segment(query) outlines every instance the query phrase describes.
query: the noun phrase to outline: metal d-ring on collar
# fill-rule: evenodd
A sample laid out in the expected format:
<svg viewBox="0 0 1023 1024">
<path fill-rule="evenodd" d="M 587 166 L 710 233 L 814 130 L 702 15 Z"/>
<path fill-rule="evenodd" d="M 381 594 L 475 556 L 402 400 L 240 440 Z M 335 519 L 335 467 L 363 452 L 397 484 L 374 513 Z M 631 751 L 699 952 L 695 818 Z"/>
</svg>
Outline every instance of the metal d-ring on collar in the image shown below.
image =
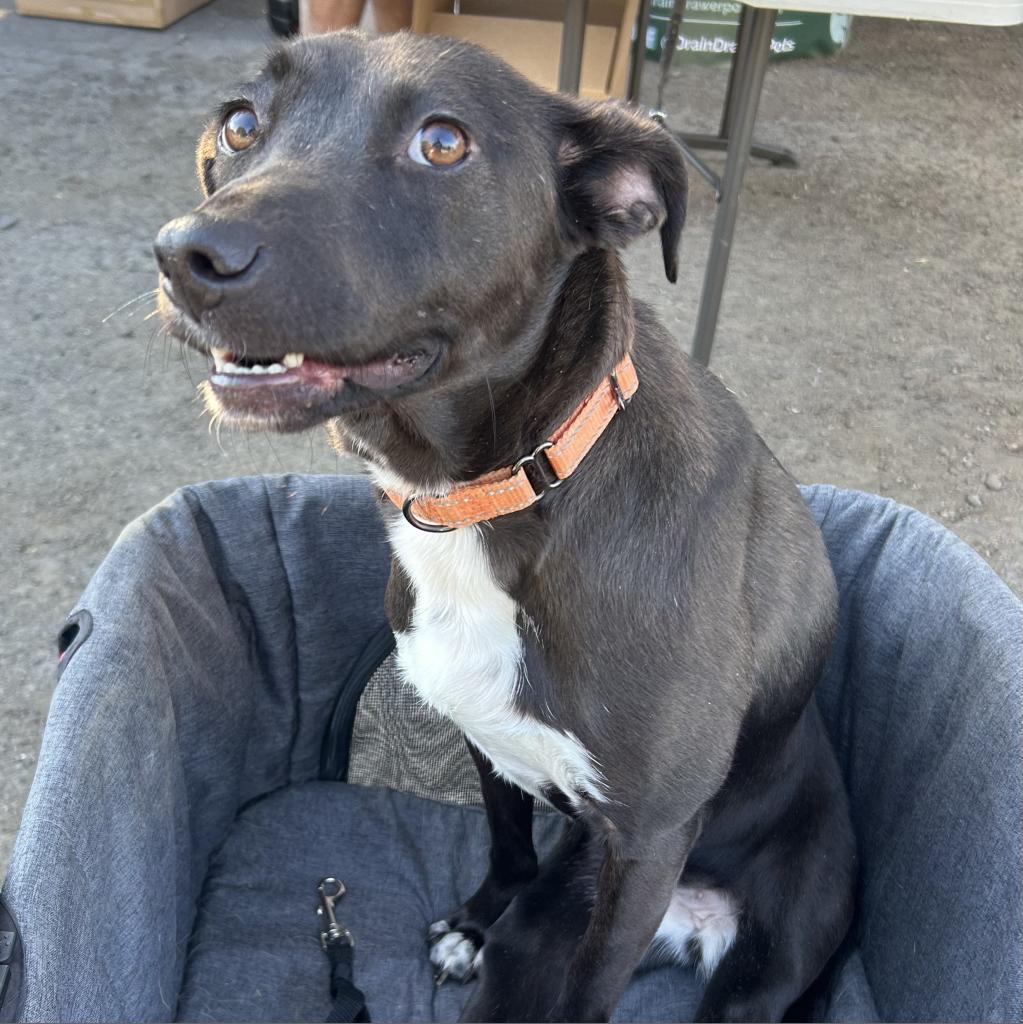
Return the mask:
<svg viewBox="0 0 1023 1024">
<path fill-rule="evenodd" d="M 420 496 L 416 495 L 410 497 L 405 500 L 402 506 L 402 512 L 406 520 L 414 527 L 422 531 L 432 533 L 443 533 L 452 532 L 455 528 L 450 526 L 433 524 L 418 519 L 412 511 L 412 505 Z"/>
<path fill-rule="evenodd" d="M 513 465 L 511 475 L 515 476 L 526 465 L 531 463 L 540 467 L 546 477 L 548 468 L 554 482 L 543 481 L 542 488 L 538 491 L 531 478 L 530 482 L 539 499 L 547 491 L 561 485 L 564 481 L 556 476 L 552 467 L 545 457 L 546 470 L 538 460 L 538 456 L 554 446 L 554 441 L 548 440 L 538 445 L 530 454 L 520 459 Z"/>
<path fill-rule="evenodd" d="M 561 485 L 564 481 L 558 478 L 548 461 L 546 470 L 538 460 L 540 455 L 554 446 L 554 441 L 547 440 L 538 445 L 531 453 L 519 459 L 512 467 L 510 478 L 516 476 L 526 465 L 531 463 L 540 467 L 545 476 L 549 473 L 554 482 L 545 479 L 539 487 L 530 478 L 529 481 L 539 499 L 548 491 Z M 413 505 L 419 496 L 408 497 L 402 504 L 403 517 L 414 527 L 424 532 L 437 533 L 453 532 L 454 527 L 429 523 L 419 519 L 413 511 Z"/>
</svg>

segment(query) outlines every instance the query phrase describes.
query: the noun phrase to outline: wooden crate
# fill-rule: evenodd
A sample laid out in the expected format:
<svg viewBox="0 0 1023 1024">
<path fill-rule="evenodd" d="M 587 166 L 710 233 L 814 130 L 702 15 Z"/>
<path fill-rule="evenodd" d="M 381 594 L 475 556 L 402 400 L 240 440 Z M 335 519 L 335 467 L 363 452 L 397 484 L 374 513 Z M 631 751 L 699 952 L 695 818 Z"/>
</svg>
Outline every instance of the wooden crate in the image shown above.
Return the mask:
<svg viewBox="0 0 1023 1024">
<path fill-rule="evenodd" d="M 19 14 L 134 27 L 159 28 L 166 27 L 192 11 L 206 4 L 210 0 L 16 0 L 16 9 Z"/>
<path fill-rule="evenodd" d="M 557 89 L 564 3 L 559 0 L 457 0 L 457 14 L 454 0 L 413 0 L 413 31 L 438 34 L 473 42 L 492 50 L 523 74 L 546 88 Z M 624 96 L 627 88 L 631 46 L 631 35 L 639 0 L 589 0 L 581 69 L 580 96 L 596 99 Z"/>
</svg>

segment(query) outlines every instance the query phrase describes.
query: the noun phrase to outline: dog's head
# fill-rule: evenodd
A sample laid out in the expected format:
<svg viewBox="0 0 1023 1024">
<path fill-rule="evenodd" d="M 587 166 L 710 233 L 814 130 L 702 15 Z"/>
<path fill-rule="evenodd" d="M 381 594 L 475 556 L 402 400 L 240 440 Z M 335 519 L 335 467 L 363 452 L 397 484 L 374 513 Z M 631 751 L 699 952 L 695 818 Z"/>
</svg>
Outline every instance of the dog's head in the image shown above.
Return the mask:
<svg viewBox="0 0 1023 1024">
<path fill-rule="evenodd" d="M 294 431 L 355 410 L 394 406 L 408 395 L 522 371 L 514 340 L 533 332 L 573 259 L 588 248 L 617 249 L 659 227 L 667 277 L 675 280 L 677 248 L 685 211 L 686 177 L 679 149 L 663 128 L 618 104 L 584 104 L 534 86 L 492 55 L 472 45 L 405 33 L 371 40 L 349 32 L 301 40 L 271 55 L 260 75 L 223 104 L 198 144 L 198 172 L 206 198 L 195 211 L 164 226 L 155 245 L 161 273 L 160 309 L 173 334 L 215 359 L 204 393 L 214 413 L 242 424 Z"/>
</svg>

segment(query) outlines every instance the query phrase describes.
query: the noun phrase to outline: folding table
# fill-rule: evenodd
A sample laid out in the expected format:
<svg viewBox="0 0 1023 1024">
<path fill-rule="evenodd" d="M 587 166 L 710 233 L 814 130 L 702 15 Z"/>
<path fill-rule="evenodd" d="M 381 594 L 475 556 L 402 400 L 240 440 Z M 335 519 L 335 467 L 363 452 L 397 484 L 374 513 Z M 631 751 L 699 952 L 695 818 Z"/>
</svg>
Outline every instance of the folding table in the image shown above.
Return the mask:
<svg viewBox="0 0 1023 1024">
<path fill-rule="evenodd" d="M 718 205 L 704 278 L 692 350 L 693 358 L 705 365 L 709 362 L 721 304 L 745 169 L 750 155 L 767 158 L 778 164 L 795 164 L 788 150 L 753 145 L 753 133 L 778 8 L 775 0 L 749 0 L 744 4 L 719 133 L 715 136 L 678 135 L 693 166 L 714 185 Z M 785 10 L 912 19 L 992 26 L 1007 26 L 1023 23 L 1023 0 L 785 0 Z M 578 87 L 587 0 L 566 0 L 559 86 L 562 91 L 575 92 Z M 651 0 L 641 0 L 634 41 L 628 98 L 638 101 L 644 63 L 645 40 Z M 719 178 L 692 151 L 703 148 L 726 150 L 724 173 Z M 675 0 L 677 18 L 685 0 Z"/>
</svg>

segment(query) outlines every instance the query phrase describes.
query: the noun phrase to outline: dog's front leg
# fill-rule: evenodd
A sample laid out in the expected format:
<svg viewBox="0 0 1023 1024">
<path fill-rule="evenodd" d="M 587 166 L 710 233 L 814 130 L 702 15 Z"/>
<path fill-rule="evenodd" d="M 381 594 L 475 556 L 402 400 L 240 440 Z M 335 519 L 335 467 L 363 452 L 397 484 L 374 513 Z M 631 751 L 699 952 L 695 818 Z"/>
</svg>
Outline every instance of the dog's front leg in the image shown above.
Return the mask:
<svg viewBox="0 0 1023 1024">
<path fill-rule="evenodd" d="M 560 1021 L 607 1021 L 620 1000 L 633 973 L 647 950 L 666 911 L 689 852 L 699 832 L 699 825 L 692 820 L 683 829 L 640 842 L 616 832 L 606 835 L 606 850 L 598 877 L 596 899 L 587 929 L 568 970 L 563 993 L 553 1018 Z"/>
<path fill-rule="evenodd" d="M 533 797 L 497 776 L 490 761 L 471 743 L 467 744 L 479 773 L 490 833 L 489 870 L 480 886 L 464 905 L 430 927 L 431 960 L 437 968 L 439 981 L 449 976 L 466 981 L 476 972 L 487 929 L 497 920 L 520 889 L 537 875 L 537 859 L 532 840 Z"/>
<path fill-rule="evenodd" d="M 564 978 L 585 931 L 591 913 L 597 873 L 602 852 L 589 827 L 579 819 L 567 821 L 555 849 L 541 863 L 537 877 L 523 888 L 488 932 L 479 985 L 464 1008 L 460 1020 L 466 1022 L 510 1022 L 547 1021 L 558 1004 Z"/>
</svg>

